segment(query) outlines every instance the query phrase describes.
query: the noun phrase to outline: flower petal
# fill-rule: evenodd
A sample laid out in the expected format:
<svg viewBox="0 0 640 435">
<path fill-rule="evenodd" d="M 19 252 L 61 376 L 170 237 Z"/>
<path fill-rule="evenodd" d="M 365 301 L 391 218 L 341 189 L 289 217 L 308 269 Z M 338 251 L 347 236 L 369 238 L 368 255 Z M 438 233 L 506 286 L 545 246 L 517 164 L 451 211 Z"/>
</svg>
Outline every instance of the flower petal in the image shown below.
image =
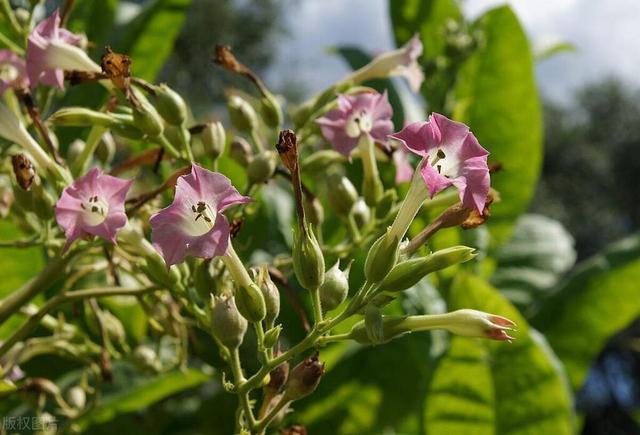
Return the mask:
<svg viewBox="0 0 640 435">
<path fill-rule="evenodd" d="M 431 199 L 439 192 L 452 185 L 454 181 L 442 175 L 433 167 L 425 160 L 420 170 L 422 176 L 426 184 L 430 194 Z"/>
<path fill-rule="evenodd" d="M 210 258 L 225 255 L 228 247 L 230 236 L 230 228 L 227 220 L 225 216 L 221 214 L 218 214 L 214 225 L 210 231 L 202 236 L 193 239 L 188 245 L 188 254 L 201 258 Z"/>
</svg>

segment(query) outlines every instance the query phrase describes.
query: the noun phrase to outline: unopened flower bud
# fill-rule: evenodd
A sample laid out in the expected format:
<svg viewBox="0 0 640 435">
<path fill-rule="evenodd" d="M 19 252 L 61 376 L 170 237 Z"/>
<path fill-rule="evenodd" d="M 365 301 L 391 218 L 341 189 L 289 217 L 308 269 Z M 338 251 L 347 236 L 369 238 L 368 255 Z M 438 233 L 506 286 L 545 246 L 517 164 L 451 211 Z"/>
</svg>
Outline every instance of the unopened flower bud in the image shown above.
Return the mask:
<svg viewBox="0 0 640 435">
<path fill-rule="evenodd" d="M 323 284 L 320 286 L 319 291 L 322 307 L 324 311 L 329 311 L 338 307 L 346 298 L 348 294 L 349 286 L 348 280 L 350 269 L 352 263 L 351 262 L 343 272 L 339 268 L 339 260 L 325 274 Z"/>
<path fill-rule="evenodd" d="M 319 288 L 324 281 L 325 265 L 323 254 L 315 235 L 311 227 L 296 230 L 294 236 L 293 255 L 293 266 L 296 277 L 299 283 L 303 288 L 311 290 Z"/>
<path fill-rule="evenodd" d="M 282 325 L 278 325 L 266 331 L 264 336 L 263 343 L 263 347 L 266 349 L 272 348 L 277 342 L 279 337 L 282 330 Z"/>
<path fill-rule="evenodd" d="M 116 151 L 116 144 L 112 136 L 109 132 L 105 132 L 95 151 L 95 154 L 99 161 L 105 165 L 109 165 L 113 159 L 115 155 Z"/>
<path fill-rule="evenodd" d="M 122 118 L 110 113 L 101 112 L 82 107 L 63 107 L 57 111 L 48 118 L 48 122 L 56 126 L 81 127 L 94 126 L 94 125 L 112 128 L 127 122 L 131 122 L 131 117 L 126 121 Z"/>
<path fill-rule="evenodd" d="M 315 174 L 321 176 L 325 174 L 329 167 L 334 164 L 346 162 L 347 159 L 340 153 L 332 149 L 322 150 L 315 152 L 300 162 L 301 171 L 308 174 Z"/>
<path fill-rule="evenodd" d="M 224 152 L 226 141 L 226 133 L 223 125 L 219 122 L 210 122 L 212 123 L 207 123 L 201 133 L 200 137 L 206 153 L 215 160 Z"/>
<path fill-rule="evenodd" d="M 330 207 L 340 216 L 346 217 L 359 197 L 356 189 L 348 178 L 337 172 L 333 172 L 329 174 L 326 182 L 327 192 L 327 197 Z"/>
<path fill-rule="evenodd" d="M 251 184 L 259 184 L 268 182 L 274 174 L 277 164 L 276 156 L 274 152 L 270 151 L 263 151 L 252 159 L 247 169 L 248 177 Z"/>
<path fill-rule="evenodd" d="M 272 281 L 268 270 L 268 266 L 265 264 L 260 267 L 257 276 L 256 283 L 260 289 L 264 298 L 266 309 L 265 321 L 267 325 L 272 325 L 277 318 L 280 312 L 280 296 L 278 288 Z"/>
<path fill-rule="evenodd" d="M 252 322 L 258 322 L 264 319 L 266 315 L 266 306 L 264 297 L 259 287 L 254 282 L 247 285 L 239 285 L 235 294 L 236 304 L 241 314 L 248 320 Z"/>
<path fill-rule="evenodd" d="M 280 128 L 283 122 L 283 118 L 281 106 L 276 97 L 269 92 L 265 90 L 267 92 L 261 99 L 261 112 L 262 118 L 266 125 L 273 128 L 278 129 Z"/>
<path fill-rule="evenodd" d="M 155 95 L 151 95 L 151 99 L 158 112 L 167 123 L 178 126 L 183 125 L 186 120 L 188 111 L 185 101 L 180 95 L 165 84 L 161 84 L 161 85 L 154 87 Z"/>
<path fill-rule="evenodd" d="M 443 249 L 426 256 L 419 258 L 413 258 L 397 264 L 380 284 L 380 291 L 397 292 L 402 291 L 415 285 L 424 277 L 428 274 L 472 259 L 476 256 L 474 249 L 464 246 L 455 246 L 449 248 Z"/>
<path fill-rule="evenodd" d="M 68 391 L 67 396 L 67 400 L 70 405 L 76 409 L 81 410 L 85 408 L 86 402 L 86 394 L 83 388 L 79 386 L 74 386 Z"/>
<path fill-rule="evenodd" d="M 233 95 L 229 97 L 227 106 L 231 122 L 238 131 L 246 133 L 250 133 L 258 127 L 258 118 L 254 108 L 251 104 L 238 95 Z"/>
<path fill-rule="evenodd" d="M 247 167 L 253 157 L 253 152 L 250 144 L 242 137 L 236 136 L 232 142 L 230 148 L 229 154 L 232 159 L 240 165 L 244 167 Z"/>
<path fill-rule="evenodd" d="M 294 367 L 290 373 L 285 388 L 284 393 L 286 398 L 291 401 L 300 399 L 312 393 L 317 387 L 324 372 L 324 364 L 319 361 L 316 355 L 307 358 Z"/>
<path fill-rule="evenodd" d="M 397 199 L 397 192 L 393 189 L 388 189 L 384 194 L 380 199 L 380 200 L 376 207 L 375 212 L 377 219 L 384 219 L 390 211 L 393 205 Z"/>
<path fill-rule="evenodd" d="M 235 302 L 234 297 L 211 297 L 211 324 L 212 332 L 219 341 L 230 350 L 235 350 L 241 345 L 248 326 L 247 321 L 240 313 Z"/>
<path fill-rule="evenodd" d="M 136 366 L 142 370 L 145 371 L 157 372 L 159 368 L 159 364 L 157 355 L 153 348 L 146 345 L 139 345 L 134 349 L 133 354 L 133 361 Z"/>
<path fill-rule="evenodd" d="M 139 104 L 133 107 L 133 122 L 136 127 L 150 138 L 155 138 L 161 135 L 164 129 L 162 118 L 154 106 L 140 92 L 136 92 L 136 98 Z"/>
<path fill-rule="evenodd" d="M 350 212 L 350 214 L 353 218 L 357 226 L 361 228 L 369 222 L 371 216 L 371 212 L 369 208 L 363 199 L 359 198 L 355 203 Z"/>
<path fill-rule="evenodd" d="M 372 207 L 376 206 L 381 199 L 384 192 L 384 188 L 380 179 L 378 175 L 373 176 L 368 174 L 365 174 L 363 182 L 363 186 L 362 190 L 363 194 L 366 204 Z"/>
<path fill-rule="evenodd" d="M 514 339 L 508 332 L 514 330 L 516 326 L 514 322 L 504 317 L 469 309 L 463 309 L 444 314 L 411 316 L 383 316 L 383 334 L 385 342 L 408 333 L 438 329 L 443 329 L 460 336 L 491 339 L 501 341 L 510 341 Z M 350 338 L 364 344 L 373 344 L 366 331 L 366 326 L 363 320 L 354 325 L 350 333 Z"/>
<path fill-rule="evenodd" d="M 85 142 L 80 139 L 76 139 L 70 143 L 67 149 L 66 157 L 69 164 L 73 166 L 77 160 L 80 156 L 85 147 Z"/>
<path fill-rule="evenodd" d="M 390 229 L 387 229 L 387 232 L 374 242 L 370 249 L 365 262 L 365 276 L 369 283 L 377 283 L 384 279 L 396 264 L 398 256 L 399 239 L 391 234 Z"/>
</svg>

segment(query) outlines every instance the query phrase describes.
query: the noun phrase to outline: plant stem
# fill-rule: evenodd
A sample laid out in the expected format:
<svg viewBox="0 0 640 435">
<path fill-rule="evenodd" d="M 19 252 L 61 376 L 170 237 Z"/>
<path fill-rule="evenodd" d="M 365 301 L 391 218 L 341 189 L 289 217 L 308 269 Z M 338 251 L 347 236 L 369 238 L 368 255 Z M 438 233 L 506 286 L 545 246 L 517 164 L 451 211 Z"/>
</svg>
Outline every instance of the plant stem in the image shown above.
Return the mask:
<svg viewBox="0 0 640 435">
<path fill-rule="evenodd" d="M 86 172 L 88 164 L 94 153 L 102 137 L 107 130 L 108 129 L 102 126 L 94 125 L 89 132 L 85 145 L 80 155 L 73 166 L 73 173 L 76 175 L 81 175 Z"/>
<path fill-rule="evenodd" d="M 11 25 L 12 29 L 16 34 L 18 36 L 23 36 L 23 30 L 16 18 L 10 5 L 9 0 L 0 0 L 0 6 L 2 7 L 2 11 Z"/>
<path fill-rule="evenodd" d="M 47 302 L 38 312 L 30 316 L 28 320 L 3 343 L 0 347 L 0 357 L 4 355 L 15 343 L 23 339 L 34 329 L 38 326 L 43 317 L 56 308 L 61 304 L 77 300 L 91 298 L 95 298 L 120 295 L 121 296 L 136 296 L 158 289 L 154 286 L 149 287 L 135 288 L 111 287 L 90 289 L 58 294 Z"/>
<path fill-rule="evenodd" d="M 319 288 L 315 288 L 310 290 L 312 298 L 312 303 L 314 311 L 314 324 L 317 325 L 323 321 L 323 316 L 320 297 Z"/>
<path fill-rule="evenodd" d="M 237 391 L 238 397 L 244 411 L 245 417 L 250 428 L 255 427 L 256 421 L 254 417 L 248 395 L 249 391 L 241 390 L 242 385 L 246 383 L 242 370 L 240 358 L 238 349 L 237 348 L 232 351 L 230 364 L 237 387 Z"/>
<path fill-rule="evenodd" d="M 255 427 L 255 431 L 259 434 L 263 434 L 265 429 L 269 424 L 277 415 L 290 401 L 284 393 L 277 404 L 270 410 L 268 414 L 256 423 Z"/>
</svg>

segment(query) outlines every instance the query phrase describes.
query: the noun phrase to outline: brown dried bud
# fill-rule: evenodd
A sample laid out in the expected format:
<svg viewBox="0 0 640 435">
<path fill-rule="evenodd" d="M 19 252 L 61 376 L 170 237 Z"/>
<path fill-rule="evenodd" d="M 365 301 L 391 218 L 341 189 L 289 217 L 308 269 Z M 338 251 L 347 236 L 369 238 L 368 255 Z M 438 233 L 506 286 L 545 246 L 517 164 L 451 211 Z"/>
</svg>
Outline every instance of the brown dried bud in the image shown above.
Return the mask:
<svg viewBox="0 0 640 435">
<path fill-rule="evenodd" d="M 287 399 L 291 401 L 300 399 L 312 393 L 317 387 L 324 372 L 324 363 L 319 362 L 317 354 L 305 359 L 292 369 L 285 387 L 285 395 Z"/>
<path fill-rule="evenodd" d="M 304 426 L 300 425 L 294 425 L 289 428 L 283 429 L 280 431 L 281 435 L 306 435 L 308 434 L 307 430 Z"/>
<path fill-rule="evenodd" d="M 280 131 L 278 144 L 275 146 L 283 163 L 292 174 L 297 171 L 298 163 L 298 159 L 297 138 L 295 134 L 292 130 L 289 129 Z"/>
<path fill-rule="evenodd" d="M 269 375 L 269 380 L 268 384 L 264 386 L 265 392 L 272 396 L 278 393 L 282 388 L 286 382 L 289 374 L 290 364 L 287 362 L 281 364 L 272 370 Z"/>
<path fill-rule="evenodd" d="M 493 202 L 500 202 L 500 196 L 498 192 L 494 189 L 490 189 L 488 194 L 482 214 L 479 213 L 475 210 L 471 211 L 468 217 L 460 224 L 463 229 L 469 229 L 477 227 L 485 223 L 490 216 L 490 207 Z"/>
<path fill-rule="evenodd" d="M 246 74 L 250 72 L 248 68 L 237 60 L 237 59 L 233 54 L 230 47 L 221 45 L 217 45 L 215 48 L 214 58 L 214 62 L 219 65 L 230 71 L 240 74 Z"/>
<path fill-rule="evenodd" d="M 17 182 L 21 188 L 28 191 L 33 183 L 35 179 L 35 171 L 31 161 L 27 158 L 25 154 L 15 154 L 11 159 L 13 169 Z"/>
</svg>

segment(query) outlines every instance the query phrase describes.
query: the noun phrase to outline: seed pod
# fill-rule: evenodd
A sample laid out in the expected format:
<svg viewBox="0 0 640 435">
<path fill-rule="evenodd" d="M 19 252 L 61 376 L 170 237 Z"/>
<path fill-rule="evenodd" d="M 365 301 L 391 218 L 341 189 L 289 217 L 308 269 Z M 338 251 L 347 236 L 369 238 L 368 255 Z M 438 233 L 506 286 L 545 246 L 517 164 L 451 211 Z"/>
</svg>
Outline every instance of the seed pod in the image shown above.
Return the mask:
<svg viewBox="0 0 640 435">
<path fill-rule="evenodd" d="M 249 164 L 247 171 L 249 182 L 253 184 L 260 184 L 268 182 L 272 177 L 275 172 L 277 164 L 275 153 L 271 151 L 264 151 L 254 157 Z"/>
<path fill-rule="evenodd" d="M 371 215 L 370 209 L 362 198 L 359 198 L 355 203 L 350 212 L 350 214 L 353 218 L 357 226 L 361 228 L 369 222 Z"/>
<path fill-rule="evenodd" d="M 235 300 L 238 310 L 244 318 L 252 322 L 258 322 L 264 319 L 266 315 L 266 306 L 264 297 L 259 287 L 254 283 L 249 283 L 251 284 L 238 286 L 235 295 Z"/>
<path fill-rule="evenodd" d="M 266 309 L 265 321 L 267 325 L 271 325 L 275 322 L 280 312 L 280 296 L 278 288 L 273 282 L 270 277 L 267 264 L 261 266 L 257 274 L 256 282 L 260 289 L 264 298 Z"/>
<path fill-rule="evenodd" d="M 237 308 L 234 297 L 211 297 L 210 307 L 211 309 L 211 328 L 214 335 L 222 344 L 232 351 L 236 349 L 241 345 L 248 326 L 247 321 L 240 313 Z"/>
<path fill-rule="evenodd" d="M 182 97 L 180 95 L 165 84 L 161 84 L 161 85 L 154 87 L 155 95 L 150 96 L 155 107 L 164 120 L 168 123 L 177 126 L 183 125 L 186 120 L 188 111 L 186 104 Z"/>
<path fill-rule="evenodd" d="M 293 266 L 296 277 L 301 286 L 306 289 L 316 289 L 320 287 L 324 280 L 325 265 L 323 254 L 312 228 L 308 227 L 305 231 L 298 229 L 294 234 L 293 259 Z"/>
<path fill-rule="evenodd" d="M 205 150 L 215 161 L 224 152 L 226 141 L 226 133 L 223 125 L 219 122 L 210 122 L 212 123 L 207 123 L 201 133 L 200 137 Z"/>
<path fill-rule="evenodd" d="M 346 269 L 342 272 L 339 268 L 339 260 L 325 274 L 324 281 L 319 290 L 322 307 L 324 311 L 329 311 L 338 307 L 346 298 L 348 294 L 349 286 L 348 278 L 352 262 L 350 262 Z"/>
<path fill-rule="evenodd" d="M 133 361 L 136 366 L 145 371 L 157 372 L 159 368 L 159 363 L 157 355 L 155 351 L 150 347 L 146 345 L 139 345 L 134 349 L 133 354 Z"/>
<path fill-rule="evenodd" d="M 359 197 L 356 189 L 348 178 L 337 172 L 333 172 L 329 174 L 326 182 L 327 190 L 327 197 L 330 207 L 340 216 L 346 217 Z"/>
<path fill-rule="evenodd" d="M 253 152 L 250 144 L 242 137 L 236 136 L 231 144 L 229 154 L 232 159 L 240 165 L 244 167 L 248 166 L 253 157 Z"/>
<path fill-rule="evenodd" d="M 80 156 L 86 145 L 84 141 L 80 139 L 76 139 L 70 143 L 67 149 L 66 157 L 69 164 L 73 166 L 77 160 Z"/>
<path fill-rule="evenodd" d="M 261 98 L 261 113 L 263 121 L 266 125 L 275 129 L 279 129 L 283 122 L 283 118 L 281 106 L 276 97 L 269 92 Z"/>
<path fill-rule="evenodd" d="M 366 332 L 369 339 L 373 344 L 377 344 L 385 342 L 384 332 L 384 328 L 383 319 L 380 309 L 376 306 L 370 303 L 365 309 L 365 317 L 364 321 L 365 327 Z"/>
<path fill-rule="evenodd" d="M 257 114 L 251 104 L 238 95 L 233 95 L 229 98 L 227 106 L 231 122 L 238 131 L 246 133 L 250 133 L 258 127 L 258 121 Z"/>
<path fill-rule="evenodd" d="M 139 104 L 133 107 L 133 122 L 136 127 L 150 138 L 155 138 L 159 136 L 163 133 L 164 127 L 162 118 L 154 106 L 139 92 L 135 92 L 136 98 L 138 100 Z"/>
<path fill-rule="evenodd" d="M 324 364 L 319 361 L 317 356 L 314 355 L 302 361 L 291 370 L 285 388 L 284 393 L 286 398 L 291 401 L 300 399 L 312 393 L 317 387 L 324 372 Z"/>
<path fill-rule="evenodd" d="M 79 386 L 75 386 L 68 390 L 67 396 L 67 400 L 70 405 L 76 409 L 81 410 L 85 408 L 86 402 L 86 394 L 83 388 Z"/>
<path fill-rule="evenodd" d="M 277 394 L 282 388 L 285 384 L 287 380 L 289 373 L 289 362 L 284 362 L 272 370 L 269 374 L 269 382 L 264 387 L 266 393 L 270 393 L 271 396 Z"/>
</svg>

